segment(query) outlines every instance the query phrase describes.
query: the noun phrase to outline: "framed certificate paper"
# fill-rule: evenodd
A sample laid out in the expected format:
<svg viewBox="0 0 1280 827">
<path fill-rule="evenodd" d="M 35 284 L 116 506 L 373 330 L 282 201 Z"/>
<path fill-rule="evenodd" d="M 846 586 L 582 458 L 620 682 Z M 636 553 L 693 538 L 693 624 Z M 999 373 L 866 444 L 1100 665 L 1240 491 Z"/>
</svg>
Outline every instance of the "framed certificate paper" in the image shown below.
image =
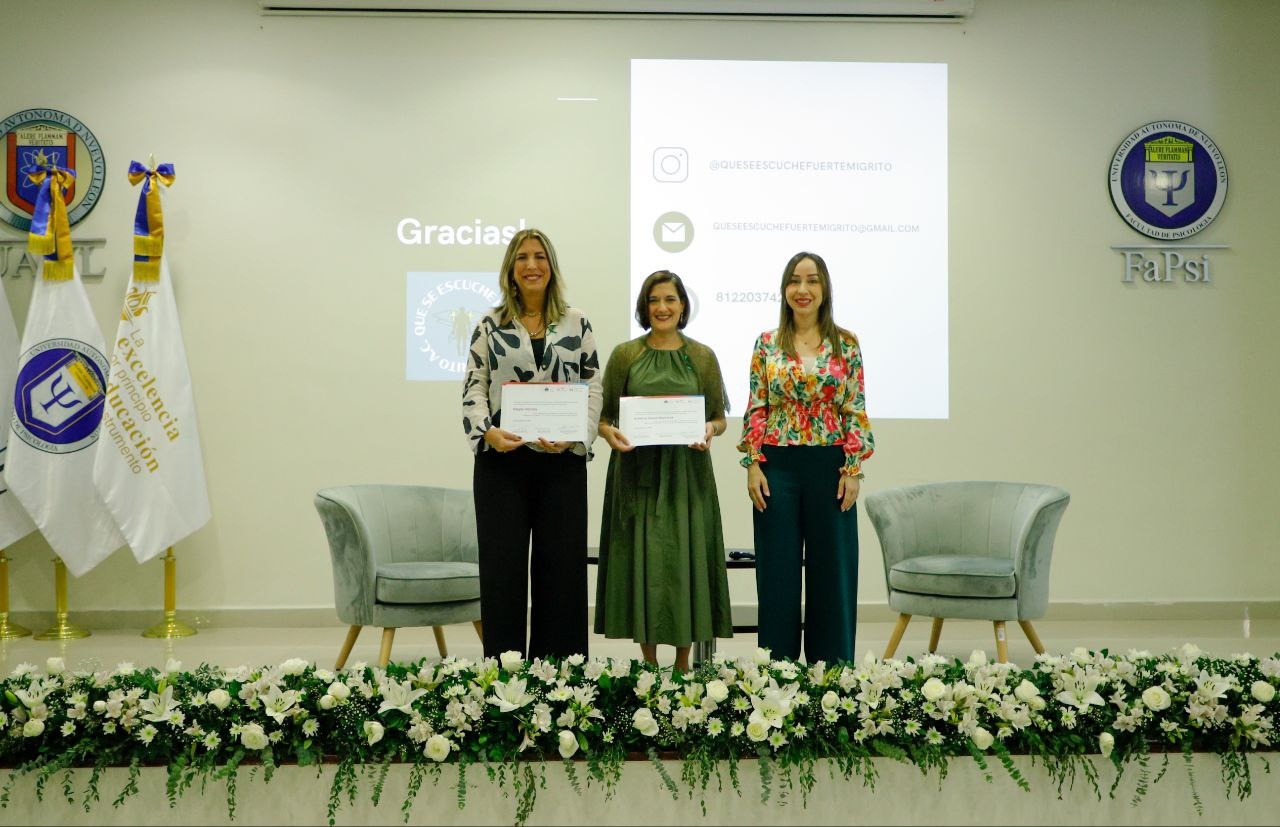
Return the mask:
<svg viewBox="0 0 1280 827">
<path fill-rule="evenodd" d="M 620 397 L 620 417 L 619 428 L 634 445 L 689 445 L 703 441 L 705 437 L 705 420 L 704 397 L 700 395 L 682 396 Z"/>
<path fill-rule="evenodd" d="M 540 436 L 552 442 L 567 441 L 587 442 L 588 404 L 588 386 L 583 383 L 525 383 L 509 382 L 502 385 L 501 427 L 528 441 L 536 442 Z"/>
</svg>

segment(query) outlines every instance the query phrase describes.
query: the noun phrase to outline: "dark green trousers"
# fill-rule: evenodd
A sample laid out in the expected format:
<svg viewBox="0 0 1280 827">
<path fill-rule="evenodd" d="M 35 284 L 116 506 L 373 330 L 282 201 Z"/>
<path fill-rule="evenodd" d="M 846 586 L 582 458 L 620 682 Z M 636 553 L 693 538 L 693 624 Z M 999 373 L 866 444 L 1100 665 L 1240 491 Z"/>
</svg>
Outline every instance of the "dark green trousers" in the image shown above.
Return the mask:
<svg viewBox="0 0 1280 827">
<path fill-rule="evenodd" d="M 805 661 L 853 661 L 856 628 L 858 561 L 857 506 L 841 513 L 836 496 L 840 470 L 844 464 L 844 452 L 841 446 L 764 446 L 765 461 L 761 464 L 770 492 L 764 512 L 754 511 L 759 646 L 771 649 L 773 657 L 800 658 L 802 625 L 802 571 L 804 600 L 803 624 Z"/>
</svg>

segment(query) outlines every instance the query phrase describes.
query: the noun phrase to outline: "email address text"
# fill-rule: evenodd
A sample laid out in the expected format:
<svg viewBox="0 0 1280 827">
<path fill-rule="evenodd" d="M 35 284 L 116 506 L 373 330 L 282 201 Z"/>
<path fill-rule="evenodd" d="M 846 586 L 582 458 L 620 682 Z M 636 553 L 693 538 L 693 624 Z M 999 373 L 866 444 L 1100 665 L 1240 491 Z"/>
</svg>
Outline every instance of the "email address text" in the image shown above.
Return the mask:
<svg viewBox="0 0 1280 827">
<path fill-rule="evenodd" d="M 918 233 L 922 232 L 920 224 L 894 223 L 821 223 L 746 221 L 718 221 L 713 223 L 713 228 L 718 231 L 735 232 L 743 231 L 750 232 L 830 232 L 853 233 Z"/>
</svg>

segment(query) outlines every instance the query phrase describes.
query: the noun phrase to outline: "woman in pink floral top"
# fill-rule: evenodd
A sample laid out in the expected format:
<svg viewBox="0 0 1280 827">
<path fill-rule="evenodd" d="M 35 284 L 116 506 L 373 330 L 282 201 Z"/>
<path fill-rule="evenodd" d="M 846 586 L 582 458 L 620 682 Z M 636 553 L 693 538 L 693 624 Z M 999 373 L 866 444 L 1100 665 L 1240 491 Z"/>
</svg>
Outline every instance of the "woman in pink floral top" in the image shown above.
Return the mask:
<svg viewBox="0 0 1280 827">
<path fill-rule="evenodd" d="M 858 562 L 857 502 L 864 461 L 873 454 L 874 444 L 865 408 L 863 369 L 857 337 L 834 323 L 831 300 L 832 288 L 828 267 L 820 256 L 805 251 L 792 257 L 783 273 L 779 327 L 758 337 L 751 364 L 750 394 L 740 446 L 748 476 L 748 491 L 753 503 L 760 646 L 771 649 L 773 656 L 799 659 L 801 650 L 801 574 L 805 574 L 804 651 L 807 662 L 849 660 L 854 658 Z"/>
</svg>

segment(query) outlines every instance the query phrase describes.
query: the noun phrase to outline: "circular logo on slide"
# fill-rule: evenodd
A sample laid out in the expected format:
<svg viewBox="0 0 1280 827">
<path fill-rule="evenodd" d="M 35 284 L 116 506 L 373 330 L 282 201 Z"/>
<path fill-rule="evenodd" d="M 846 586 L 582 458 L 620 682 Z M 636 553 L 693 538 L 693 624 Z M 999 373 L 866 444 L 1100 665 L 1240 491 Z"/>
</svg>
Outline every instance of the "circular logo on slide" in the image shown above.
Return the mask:
<svg viewBox="0 0 1280 827">
<path fill-rule="evenodd" d="M 682 213 L 675 211 L 671 211 L 663 214 L 656 220 L 653 229 L 653 236 L 656 244 L 663 250 L 670 253 L 680 253 L 689 247 L 694 237 L 694 228 L 690 219 Z"/>
<path fill-rule="evenodd" d="M 108 362 L 101 352 L 89 344 L 73 339 L 61 338 L 46 341 L 32 347 L 21 358 L 15 390 L 13 430 L 24 442 L 42 451 L 59 454 L 76 452 L 96 442 L 105 402 L 105 379 L 108 373 Z"/>
<path fill-rule="evenodd" d="M 1225 201 L 1228 180 L 1225 160 L 1214 142 L 1199 129 L 1179 121 L 1156 121 L 1137 128 L 1122 141 L 1111 161 L 1109 183 L 1113 204 L 1123 219 L 1138 232 L 1153 238 L 1168 240 L 1186 238 L 1207 227 L 1217 216 Z"/>
</svg>

